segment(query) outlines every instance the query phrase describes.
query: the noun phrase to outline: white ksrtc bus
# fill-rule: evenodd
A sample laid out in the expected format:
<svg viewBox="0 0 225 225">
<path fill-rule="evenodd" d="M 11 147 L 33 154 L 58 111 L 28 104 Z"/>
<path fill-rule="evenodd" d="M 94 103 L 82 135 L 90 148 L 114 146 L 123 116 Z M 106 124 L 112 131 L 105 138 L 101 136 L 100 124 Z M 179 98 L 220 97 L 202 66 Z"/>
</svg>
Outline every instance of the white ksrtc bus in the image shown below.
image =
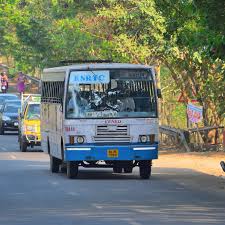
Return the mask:
<svg viewBox="0 0 225 225">
<path fill-rule="evenodd" d="M 157 93 L 154 69 L 151 67 L 143 65 L 110 63 L 94 63 L 90 64 L 83 64 L 44 69 L 42 76 L 41 123 L 42 147 L 44 151 L 50 155 L 50 168 L 53 173 L 58 172 L 61 166 L 66 165 L 67 175 L 70 178 L 76 178 L 79 166 L 88 167 L 111 167 L 115 173 L 131 173 L 134 166 L 139 166 L 139 169 L 141 178 L 148 179 L 151 174 L 151 170 L 152 160 L 158 158 L 158 124 Z"/>
</svg>

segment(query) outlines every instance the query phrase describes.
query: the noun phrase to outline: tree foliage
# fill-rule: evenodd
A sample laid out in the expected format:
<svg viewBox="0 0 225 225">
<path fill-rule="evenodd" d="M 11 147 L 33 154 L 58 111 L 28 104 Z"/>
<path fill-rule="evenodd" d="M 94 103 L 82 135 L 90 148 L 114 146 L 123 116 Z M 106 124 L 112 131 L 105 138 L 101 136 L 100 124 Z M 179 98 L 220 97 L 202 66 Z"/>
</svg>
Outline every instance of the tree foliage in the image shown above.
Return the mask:
<svg viewBox="0 0 225 225">
<path fill-rule="evenodd" d="M 169 90 L 175 89 L 184 94 L 187 99 L 197 99 L 204 108 L 204 125 L 220 124 L 224 120 L 225 80 L 225 55 L 224 0 L 218 0 L 139 0 L 44 0 L 40 1 L 30 0 L 11 0 L 9 1 L 2 1 L 0 9 L 0 50 L 1 54 L 14 57 L 16 68 L 31 72 L 37 68 L 41 69 L 47 66 L 58 65 L 59 60 L 72 59 L 111 59 L 115 61 L 150 64 L 161 64 L 170 73 L 162 74 L 163 84 L 168 85 L 164 88 L 167 97 L 171 98 Z"/>
<path fill-rule="evenodd" d="M 26 71 L 31 71 L 38 67 L 39 68 L 58 64 L 60 60 L 71 59 L 81 59 L 94 57 L 92 52 L 102 48 L 101 46 L 105 44 L 104 41 L 100 40 L 89 33 L 82 31 L 81 23 L 78 16 L 87 6 L 87 2 L 84 1 L 82 5 L 73 1 L 56 1 L 44 0 L 40 1 L 26 0 L 21 1 L 16 0 L 13 2 L 5 2 L 1 8 L 0 14 L 2 23 L 7 22 L 3 27 L 1 44 L 4 45 L 1 49 L 2 54 L 11 55 L 14 57 L 17 67 Z"/>
<path fill-rule="evenodd" d="M 200 7 L 190 0 L 186 1 L 171 0 L 171 1 L 160 0 L 156 1 L 152 0 L 137 0 L 119 1 L 107 0 L 98 9 L 99 15 L 103 16 L 106 22 L 104 30 L 108 30 L 111 35 L 110 41 L 114 43 L 115 48 L 126 57 L 127 61 L 151 64 L 159 60 L 168 68 L 175 84 L 188 99 L 197 99 L 200 104 L 204 106 L 204 125 L 219 124 L 223 119 L 225 109 L 224 104 L 225 95 L 224 90 L 224 62 L 222 54 L 214 54 L 213 49 L 221 38 L 221 32 L 216 32 L 210 28 L 205 15 Z"/>
</svg>

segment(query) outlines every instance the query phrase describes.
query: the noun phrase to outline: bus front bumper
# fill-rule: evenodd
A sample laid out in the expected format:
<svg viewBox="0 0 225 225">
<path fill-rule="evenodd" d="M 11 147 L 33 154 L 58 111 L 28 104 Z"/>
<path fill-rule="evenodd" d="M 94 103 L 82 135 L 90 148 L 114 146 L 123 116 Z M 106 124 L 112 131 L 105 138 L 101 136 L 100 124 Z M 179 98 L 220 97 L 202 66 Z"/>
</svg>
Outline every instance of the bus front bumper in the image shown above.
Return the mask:
<svg viewBox="0 0 225 225">
<path fill-rule="evenodd" d="M 85 145 L 73 146 L 67 145 L 64 152 L 64 160 L 67 161 L 86 161 L 107 160 L 148 160 L 157 159 L 158 157 L 158 144 L 153 144 L 155 145 L 129 145 L 117 146 L 113 145 L 105 146 L 97 146 Z"/>
</svg>

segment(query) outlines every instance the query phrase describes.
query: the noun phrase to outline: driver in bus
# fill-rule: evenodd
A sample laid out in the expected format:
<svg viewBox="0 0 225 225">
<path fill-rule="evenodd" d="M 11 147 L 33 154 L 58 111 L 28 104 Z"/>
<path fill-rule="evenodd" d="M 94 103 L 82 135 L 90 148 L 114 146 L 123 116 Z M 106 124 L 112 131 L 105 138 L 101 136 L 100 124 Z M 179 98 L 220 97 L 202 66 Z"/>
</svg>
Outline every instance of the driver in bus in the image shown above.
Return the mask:
<svg viewBox="0 0 225 225">
<path fill-rule="evenodd" d="M 121 112 L 134 112 L 135 110 L 135 103 L 133 98 L 129 96 L 131 96 L 131 93 L 130 89 L 126 88 L 128 89 L 125 89 L 123 96 L 123 98 L 117 100 L 118 105 L 119 103 L 119 108 Z"/>
<path fill-rule="evenodd" d="M 117 110 L 117 111 L 124 112 L 134 112 L 135 110 L 135 104 L 134 100 L 131 96 L 131 91 L 130 89 L 125 82 L 125 81 L 112 80 L 111 85 L 112 89 L 108 90 L 108 95 L 111 96 L 112 100 L 111 100 L 113 104 L 113 101 L 116 97 L 116 104 L 114 101 L 114 108 L 118 109 Z"/>
<path fill-rule="evenodd" d="M 125 81 L 117 81 L 117 86 L 114 90 L 114 93 L 116 90 L 118 98 L 117 101 L 118 107 L 120 112 L 134 112 L 135 110 L 135 104 L 134 100 L 131 96 L 131 91 L 127 84 L 126 85 Z"/>
</svg>

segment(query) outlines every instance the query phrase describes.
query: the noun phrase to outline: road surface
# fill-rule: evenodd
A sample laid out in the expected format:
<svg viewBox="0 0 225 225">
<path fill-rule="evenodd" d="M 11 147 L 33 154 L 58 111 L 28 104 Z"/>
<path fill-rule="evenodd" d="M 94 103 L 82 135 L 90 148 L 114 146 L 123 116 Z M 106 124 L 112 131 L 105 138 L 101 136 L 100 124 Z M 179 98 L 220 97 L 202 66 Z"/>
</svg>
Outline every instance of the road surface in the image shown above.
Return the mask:
<svg viewBox="0 0 225 225">
<path fill-rule="evenodd" d="M 12 134 L 7 134 L 0 137 L 0 225 L 69 225 L 84 224 L 97 225 L 101 224 L 114 225 L 167 224 L 175 225 L 186 224 L 225 224 L 225 189 L 224 180 L 187 169 L 160 167 L 160 163 L 156 163 L 158 167 L 153 167 L 153 172 L 151 180 L 140 180 L 137 168 L 133 174 L 113 174 L 111 169 L 81 169 L 78 179 L 74 180 L 68 180 L 65 174 L 51 174 L 49 170 L 49 160 L 48 156 L 41 152 L 36 147 L 35 151 L 23 153 L 19 151 L 19 147 L 17 141 L 17 136 Z"/>
</svg>

